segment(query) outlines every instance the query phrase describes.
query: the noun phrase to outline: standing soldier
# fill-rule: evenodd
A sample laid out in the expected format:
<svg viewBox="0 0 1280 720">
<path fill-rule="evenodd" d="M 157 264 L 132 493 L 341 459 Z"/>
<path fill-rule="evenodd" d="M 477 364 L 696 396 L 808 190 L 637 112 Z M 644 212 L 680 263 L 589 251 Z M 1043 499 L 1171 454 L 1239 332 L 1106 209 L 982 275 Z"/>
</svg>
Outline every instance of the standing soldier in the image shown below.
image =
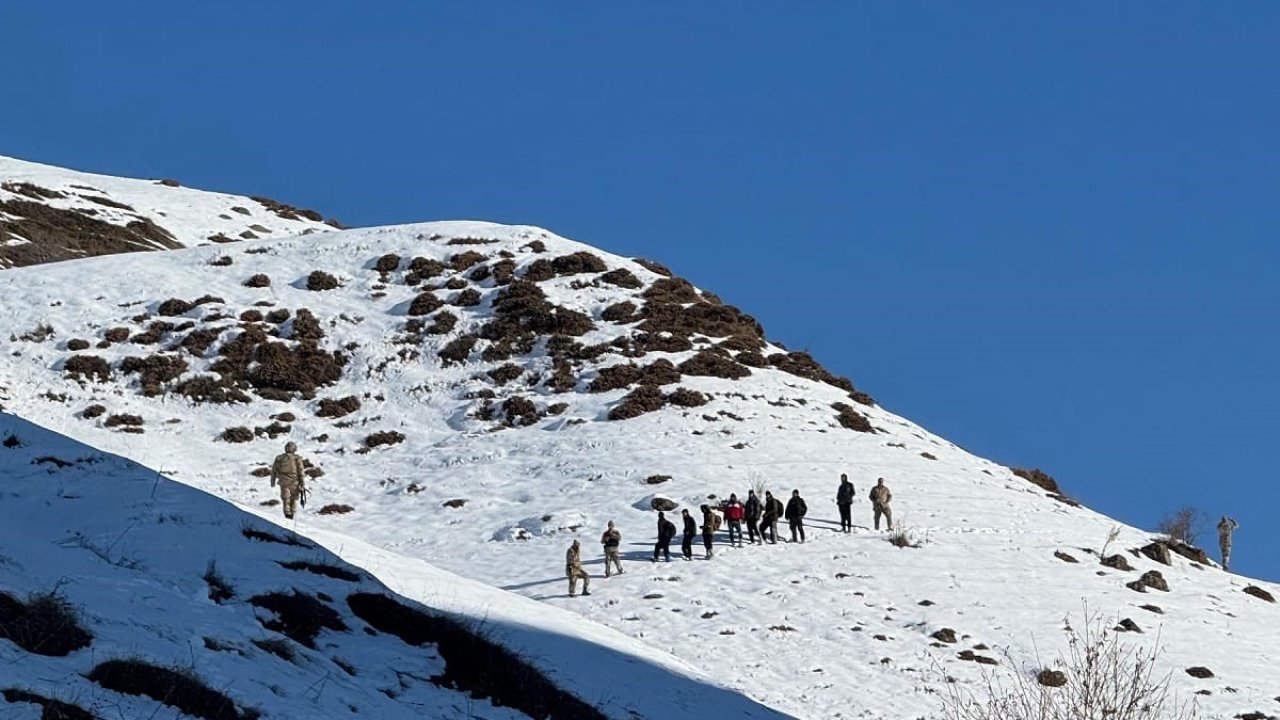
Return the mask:
<svg viewBox="0 0 1280 720">
<path fill-rule="evenodd" d="M 1232 532 L 1238 528 L 1238 524 L 1236 520 L 1228 516 L 1223 515 L 1217 527 L 1222 561 L 1224 571 L 1229 571 L 1229 560 L 1232 543 Z"/>
<path fill-rule="evenodd" d="M 658 538 L 654 548 L 653 561 L 657 561 L 660 553 L 663 554 L 666 561 L 670 562 L 670 543 L 676 532 L 675 524 L 665 518 L 665 513 L 660 511 L 658 517 Z"/>
<path fill-rule="evenodd" d="M 703 514 L 702 534 L 705 551 L 705 558 L 710 559 L 713 555 L 713 537 L 716 521 L 715 515 L 708 504 L 703 504 L 700 508 Z"/>
<path fill-rule="evenodd" d="M 282 507 L 285 518 L 290 519 L 294 517 L 298 501 L 305 489 L 304 478 L 304 464 L 302 460 L 296 453 L 297 448 L 296 443 L 290 441 L 285 446 L 285 452 L 277 456 L 272 465 L 270 478 L 271 486 L 275 487 L 279 483 Z"/>
<path fill-rule="evenodd" d="M 771 491 L 766 490 L 763 511 L 760 526 L 761 539 L 762 545 L 766 536 L 769 536 L 771 545 L 777 543 L 777 522 L 783 511 L 782 503 L 771 495 Z"/>
<path fill-rule="evenodd" d="M 569 581 L 569 597 L 576 597 L 576 587 L 578 579 L 583 580 L 583 596 L 589 595 L 589 576 L 582 566 L 580 556 L 580 544 L 578 539 L 574 539 L 566 554 L 566 575 Z"/>
<path fill-rule="evenodd" d="M 888 530 L 893 531 L 892 514 L 889 505 L 892 499 L 891 491 L 884 483 L 884 478 L 879 478 L 876 485 L 870 492 L 869 496 L 873 506 L 874 528 L 878 530 L 882 514 L 886 520 Z"/>
<path fill-rule="evenodd" d="M 761 503 L 754 490 L 749 490 L 748 498 L 744 506 L 744 513 L 747 526 L 749 540 L 754 544 L 757 542 L 757 537 L 760 533 L 758 525 L 762 510 Z M 759 540 L 763 543 L 763 536 Z"/>
<path fill-rule="evenodd" d="M 682 510 L 683 524 L 682 550 L 684 559 L 689 560 L 693 559 L 692 544 L 693 540 L 697 533 L 697 525 L 687 508 Z"/>
<path fill-rule="evenodd" d="M 836 501 L 839 510 L 842 530 L 847 533 L 851 532 L 852 525 L 851 516 L 851 506 L 856 494 L 856 490 L 852 483 L 848 480 L 847 474 L 841 474 L 841 483 L 837 492 Z"/>
<path fill-rule="evenodd" d="M 785 510 L 785 517 L 789 523 L 792 543 L 797 542 L 797 531 L 799 536 L 799 542 L 804 543 L 805 537 L 803 519 L 807 513 L 807 504 L 801 497 L 798 489 L 796 489 L 787 504 Z"/>
<path fill-rule="evenodd" d="M 742 547 L 742 520 L 745 513 L 743 505 L 739 502 L 735 494 L 731 493 L 730 500 L 725 504 L 724 512 L 728 527 L 730 545 L 735 544 L 735 537 L 738 546 Z"/>
<path fill-rule="evenodd" d="M 624 573 L 620 562 L 619 549 L 622 534 L 615 527 L 615 522 L 611 520 L 608 523 L 608 528 L 603 534 L 601 540 L 605 558 L 605 578 L 611 577 L 611 566 L 616 568 L 619 575 Z"/>
</svg>

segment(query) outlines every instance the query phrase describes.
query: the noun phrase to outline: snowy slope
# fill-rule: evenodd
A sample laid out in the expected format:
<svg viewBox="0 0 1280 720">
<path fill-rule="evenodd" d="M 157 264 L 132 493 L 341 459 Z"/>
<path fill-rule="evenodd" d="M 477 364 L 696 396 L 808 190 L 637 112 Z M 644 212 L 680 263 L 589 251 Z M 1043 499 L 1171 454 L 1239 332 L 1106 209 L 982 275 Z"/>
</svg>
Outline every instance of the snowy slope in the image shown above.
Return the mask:
<svg viewBox="0 0 1280 720">
<path fill-rule="evenodd" d="M 289 437 L 317 467 L 313 502 L 296 525 L 400 591 L 421 598 L 372 558 L 420 560 L 574 613 L 680 658 L 746 695 L 798 717 L 923 717 L 935 712 L 944 676 L 973 684 L 985 668 L 959 656 L 966 650 L 997 659 L 1005 672 L 1048 665 L 1064 644 L 1063 621 L 1089 611 L 1139 625 L 1132 642 L 1165 646 L 1161 664 L 1183 697 L 1196 693 L 1209 718 L 1280 709 L 1280 683 L 1269 668 L 1280 653 L 1280 607 L 1242 592 L 1251 584 L 1276 594 L 1280 589 L 1176 556 L 1168 566 L 1131 551 L 1151 543 L 1151 535 L 1068 503 L 912 424 L 753 334 L 751 320 L 644 265 L 532 228 L 473 223 L 434 223 L 23 268 L 0 275 L 0 291 L 13 308 L 0 339 L 0 401 L 8 410 L 253 509 L 272 500 L 264 478 L 254 476 Z M 797 487 L 810 505 L 809 542 L 719 550 L 712 561 L 648 563 L 656 515 L 648 508 L 655 493 L 690 508 L 756 483 L 787 497 Z M 200 403 L 178 392 L 183 383 L 261 341 L 280 345 L 239 377 L 248 403 Z M 894 490 L 896 518 L 922 546 L 899 549 L 871 529 L 866 491 L 882 475 Z M 603 369 L 635 362 L 660 388 L 655 410 L 627 419 L 607 419 L 639 388 L 642 382 L 617 369 L 603 373 L 617 389 L 590 392 Z M 582 538 L 594 579 L 591 597 L 566 598 L 563 553 L 572 537 Z M 601 579 L 597 537 L 610 518 L 624 531 L 626 575 Z M 841 471 L 858 485 L 854 534 L 836 534 L 834 494 Z M 145 383 L 125 360 L 156 354 L 182 356 L 181 375 Z M 103 378 L 69 376 L 66 363 L 77 355 L 96 355 L 106 367 Z M 306 346 L 321 386 L 299 383 L 288 353 Z M 532 318 L 511 308 L 532 283 L 546 299 Z M 1162 572 L 1170 592 L 1126 587 L 1150 569 Z M 492 324 L 505 314 L 536 326 L 533 340 Z M 323 417 L 331 399 L 358 397 L 359 408 L 342 417 Z M 1102 550 L 1127 557 L 1132 572 L 1099 565 Z M 224 430 L 245 427 L 248 443 L 227 442 Z M 1211 668 L 1214 678 L 1196 679 L 1184 671 L 1193 665 Z M 953 628 L 959 643 L 940 643 L 932 634 Z M 316 270 L 330 273 L 338 285 L 308 281 Z M 138 415 L 140 426 L 107 422 L 114 416 Z M 409 270 L 414 257 L 420 270 L 440 260 L 438 275 Z M 323 505 L 350 506 L 350 513 L 319 514 Z M 209 329 L 210 343 L 191 345 L 191 335 Z M 261 273 L 270 285 L 249 288 L 244 282 Z M 285 308 L 290 319 L 255 319 Z M 446 311 L 457 319 L 447 330 L 437 321 Z M 296 322 L 305 307 L 319 322 Z M 444 306 L 421 300 L 426 287 Z M 667 359 L 678 371 L 651 369 Z M 119 327 L 130 339 L 106 340 Z"/>
<path fill-rule="evenodd" d="M 107 455 L 6 414 L 0 416 L 0 593 L 25 603 L 31 595 L 55 594 L 73 611 L 87 636 L 78 648 L 57 646 L 71 634 L 65 627 L 19 634 L 27 643 L 4 639 L 13 620 L 0 597 L 0 718 L 39 718 L 38 706 L 14 691 L 76 706 L 98 717 L 173 716 L 157 700 L 112 686 L 93 671 L 121 658 L 180 670 L 225 693 L 240 712 L 225 717 L 331 718 L 528 717 L 524 713 L 470 697 L 449 652 L 434 643 L 410 646 L 358 609 L 352 597 L 394 597 L 386 587 L 310 542 L 127 460 Z M 604 628 L 583 627 L 572 615 L 455 576 L 418 561 L 389 556 L 346 539 L 350 554 L 377 565 L 380 573 L 439 601 L 426 603 L 495 640 L 606 717 L 671 716 L 701 703 L 715 703 L 742 717 L 782 717 L 721 689 L 680 663 Z M 656 698 L 641 686 L 603 683 L 588 668 L 670 689 Z M 281 596 L 301 597 L 333 615 L 327 620 L 301 603 L 296 616 L 271 604 Z M 546 706 L 558 717 L 593 717 L 562 703 Z M 215 601 L 210 575 L 233 594 Z M 431 680 L 443 673 L 463 689 L 448 689 Z M 306 622 L 327 623 L 309 638 Z M 366 621 L 385 632 L 369 631 Z"/>
<path fill-rule="evenodd" d="M 0 156 L 0 268 L 114 253 L 153 250 L 231 242 L 262 237 L 277 237 L 333 230 L 337 224 L 312 211 L 294 208 L 271 200 L 195 190 L 177 186 L 173 180 L 146 181 L 91 174 Z"/>
</svg>

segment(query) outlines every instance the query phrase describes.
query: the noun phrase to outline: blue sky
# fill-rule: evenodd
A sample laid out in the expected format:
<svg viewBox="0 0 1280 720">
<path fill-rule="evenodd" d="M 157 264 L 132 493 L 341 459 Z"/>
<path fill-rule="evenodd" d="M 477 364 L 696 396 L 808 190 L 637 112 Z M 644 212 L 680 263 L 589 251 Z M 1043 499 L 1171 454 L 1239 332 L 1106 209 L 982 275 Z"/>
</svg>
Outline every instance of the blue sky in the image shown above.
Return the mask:
<svg viewBox="0 0 1280 720">
<path fill-rule="evenodd" d="M 1280 166 L 1279 6 L 1271 3 L 765 3 L 738 1 L 687 3 L 436 3 L 432 2 L 6 3 L 0 6 L 6 65 L 0 153 L 118 175 L 179 178 L 186 185 L 271 196 L 361 225 L 462 218 L 537 224 L 615 252 L 653 257 L 760 318 L 775 339 L 810 352 L 897 411 L 979 454 L 1015 465 L 1043 467 L 1085 504 L 1142 527 L 1182 504 L 1238 517 L 1236 569 L 1280 580 L 1280 553 L 1262 531 L 1280 502 L 1275 474 L 1280 258 Z"/>
</svg>

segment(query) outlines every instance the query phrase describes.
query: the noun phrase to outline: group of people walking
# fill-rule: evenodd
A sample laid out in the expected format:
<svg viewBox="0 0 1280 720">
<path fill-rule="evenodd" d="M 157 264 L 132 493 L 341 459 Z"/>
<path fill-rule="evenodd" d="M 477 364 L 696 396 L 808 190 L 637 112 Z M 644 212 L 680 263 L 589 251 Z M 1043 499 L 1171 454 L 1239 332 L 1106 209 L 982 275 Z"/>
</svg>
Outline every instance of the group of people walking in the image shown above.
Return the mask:
<svg viewBox="0 0 1280 720">
<path fill-rule="evenodd" d="M 694 542 L 700 534 L 706 559 L 714 557 L 714 535 L 723 523 L 727 528 L 729 546 L 744 547 L 743 528 L 745 524 L 747 541 L 752 544 L 777 543 L 779 519 L 787 520 L 791 542 L 806 542 L 804 520 L 808 513 L 807 503 L 797 488 L 785 504 L 766 489 L 761 499 L 753 489 L 748 491 L 745 502 L 740 501 L 735 493 L 719 505 L 702 504 L 699 509 L 701 517 L 697 518 L 686 508 L 681 511 L 681 529 L 662 511 L 658 512 L 657 535 L 652 560 L 671 561 L 671 543 L 681 534 L 681 554 L 686 561 L 694 558 Z M 578 581 L 582 580 L 582 595 L 589 595 L 589 575 L 582 566 L 580 540 L 574 539 L 566 554 L 566 573 L 569 583 L 569 596 L 577 596 Z M 622 536 L 611 519 L 600 540 L 605 557 L 605 577 L 624 573 L 619 553 Z M 868 495 L 872 503 L 874 528 L 879 531 L 881 518 L 885 519 L 887 530 L 893 530 L 891 507 L 892 495 L 881 477 Z M 857 490 L 843 473 L 835 500 L 840 512 L 842 532 L 852 532 L 851 509 Z"/>
</svg>

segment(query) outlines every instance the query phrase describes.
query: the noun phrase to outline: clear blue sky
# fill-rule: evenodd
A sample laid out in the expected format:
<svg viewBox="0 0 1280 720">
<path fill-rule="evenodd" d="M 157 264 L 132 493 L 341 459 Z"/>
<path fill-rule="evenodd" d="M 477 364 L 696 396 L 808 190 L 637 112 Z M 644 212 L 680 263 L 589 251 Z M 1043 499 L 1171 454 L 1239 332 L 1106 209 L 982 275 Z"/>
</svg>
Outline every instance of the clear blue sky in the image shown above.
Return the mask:
<svg viewBox="0 0 1280 720">
<path fill-rule="evenodd" d="M 1276 474 L 1280 295 L 1280 42 L 1280 4 L 1259 2 L 1215 3 L 762 3 L 739 1 L 694 3 L 434 2 L 3 3 L 5 82 L 0 94 L 0 153 L 118 175 L 177 178 L 191 186 L 268 195 L 361 225 L 462 218 L 536 224 L 619 253 L 651 256 L 759 317 L 776 340 L 805 349 L 898 412 L 978 453 L 1010 464 L 1043 467 L 1083 502 L 1126 521 L 1151 528 L 1161 514 L 1185 504 L 1239 517 L 1235 565 L 1242 572 L 1280 579 L 1280 551 L 1264 531 L 1280 504 Z"/>
</svg>

